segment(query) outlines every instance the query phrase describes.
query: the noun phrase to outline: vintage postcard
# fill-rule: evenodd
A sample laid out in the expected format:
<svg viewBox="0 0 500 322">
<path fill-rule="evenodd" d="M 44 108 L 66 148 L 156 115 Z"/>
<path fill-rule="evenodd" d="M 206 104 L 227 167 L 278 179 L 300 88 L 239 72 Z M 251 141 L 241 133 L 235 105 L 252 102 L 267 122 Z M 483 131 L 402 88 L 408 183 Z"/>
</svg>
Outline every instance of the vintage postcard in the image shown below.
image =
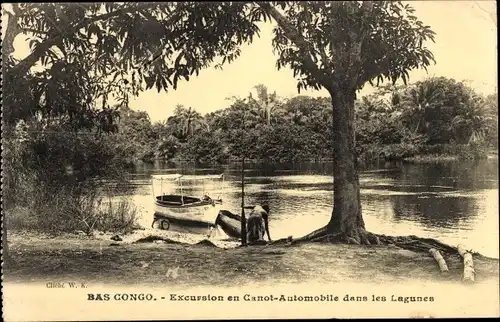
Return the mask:
<svg viewBox="0 0 500 322">
<path fill-rule="evenodd" d="M 184 320 L 211 319 L 499 317 L 499 265 L 497 34 L 496 5 L 493 1 L 323 1 L 191 2 L 20 3 L 2 4 L 2 312 L 4 321 Z"/>
</svg>

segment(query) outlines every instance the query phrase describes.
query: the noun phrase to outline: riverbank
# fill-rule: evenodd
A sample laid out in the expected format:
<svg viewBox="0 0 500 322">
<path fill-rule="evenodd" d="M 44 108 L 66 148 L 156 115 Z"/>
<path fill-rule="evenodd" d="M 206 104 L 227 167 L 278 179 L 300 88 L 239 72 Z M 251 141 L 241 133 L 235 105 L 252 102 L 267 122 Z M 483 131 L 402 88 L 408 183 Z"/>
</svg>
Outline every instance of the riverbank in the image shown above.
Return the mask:
<svg viewBox="0 0 500 322">
<path fill-rule="evenodd" d="M 462 160 L 494 159 L 498 157 L 498 150 L 494 149 L 488 149 L 481 147 L 466 145 L 458 145 L 448 144 L 424 146 L 418 149 L 414 147 L 398 144 L 391 145 L 372 145 L 360 148 L 363 152 L 358 156 L 358 162 L 373 162 L 382 160 L 391 161 L 430 162 L 446 162 Z M 218 166 L 235 164 L 240 165 L 242 159 L 235 157 L 227 157 L 223 163 L 215 161 L 207 164 L 200 163 L 195 159 L 183 159 L 175 157 L 170 159 L 160 158 L 156 158 L 145 160 L 138 159 L 131 163 L 132 165 L 139 166 L 146 164 L 164 163 L 174 167 L 190 165 Z M 333 158 L 318 157 L 314 157 L 309 159 L 302 159 L 293 161 L 296 163 L 318 163 L 333 162 Z M 268 164 L 270 160 L 246 158 L 245 161 L 247 165 L 251 165 Z M 274 160 L 272 163 L 278 162 L 280 160 Z"/>
<path fill-rule="evenodd" d="M 121 237 L 119 242 L 104 234 L 92 237 L 76 235 L 51 236 L 11 232 L 9 236 L 12 262 L 3 268 L 4 318 L 9 321 L 78 319 L 83 320 L 182 319 L 275 318 L 390 317 L 498 317 L 499 260 L 478 256 L 474 257 L 476 280 L 474 284 L 461 283 L 463 265 L 459 255 L 445 256 L 450 272 L 447 276 L 441 274 L 435 261 L 430 255 L 401 249 L 394 246 L 365 246 L 311 243 L 294 246 L 288 245 L 259 246 L 236 248 L 225 241 L 207 242 L 200 236 L 179 242 L 178 238 L 185 237 L 167 232 L 160 234 L 145 230 Z M 123 301 L 124 296 L 141 296 L 150 299 Z M 110 301 L 96 301 L 97 294 L 109 296 Z"/>
<path fill-rule="evenodd" d="M 447 144 L 423 146 L 418 148 L 412 145 L 396 144 L 391 145 L 381 146 L 376 145 L 367 147 L 361 157 L 366 163 L 374 160 L 397 161 L 401 161 L 419 163 L 436 163 L 465 160 L 498 159 L 498 150 L 494 149 L 488 149 L 485 147 L 473 144 L 469 145 L 459 145 Z"/>
<path fill-rule="evenodd" d="M 430 154 L 425 154 L 423 155 L 417 155 L 412 157 L 408 157 L 403 159 L 405 162 L 422 163 L 432 163 L 451 162 L 455 162 L 461 160 L 461 157 L 458 155 L 452 155 Z M 485 156 L 486 159 L 498 159 L 497 151 L 492 151 Z"/>
<path fill-rule="evenodd" d="M 122 237 L 117 241 L 104 234 L 93 237 L 74 235 L 52 236 L 13 232 L 9 233 L 9 244 L 12 261 L 5 270 L 4 277 L 7 282 L 34 282 L 72 280 L 76 279 L 91 283 L 102 283 L 136 285 L 166 284 L 192 286 L 209 285 L 241 285 L 256 283 L 296 283 L 313 280 L 322 280 L 329 283 L 369 282 L 382 283 L 395 283 L 421 281 L 432 283 L 447 282 L 460 283 L 463 268 L 460 256 L 445 256 L 450 270 L 450 275 L 441 275 L 434 259 L 429 255 L 410 251 L 393 246 L 376 246 L 366 247 L 351 245 L 338 245 L 313 243 L 295 246 L 285 245 L 261 246 L 238 248 L 237 243 L 224 240 L 208 241 L 200 236 L 196 237 L 167 232 L 143 230 Z M 477 281 L 488 281 L 498 283 L 499 260 L 475 255 L 474 261 Z"/>
</svg>

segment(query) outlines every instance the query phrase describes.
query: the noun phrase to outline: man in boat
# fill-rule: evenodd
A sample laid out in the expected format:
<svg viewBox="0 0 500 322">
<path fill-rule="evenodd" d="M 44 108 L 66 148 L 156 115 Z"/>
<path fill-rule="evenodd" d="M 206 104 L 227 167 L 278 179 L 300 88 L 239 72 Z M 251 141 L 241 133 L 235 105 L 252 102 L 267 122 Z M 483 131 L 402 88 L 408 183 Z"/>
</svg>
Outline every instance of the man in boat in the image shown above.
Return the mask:
<svg viewBox="0 0 500 322">
<path fill-rule="evenodd" d="M 258 205 L 254 207 L 251 207 L 252 210 L 247 220 L 247 241 L 251 244 L 260 241 L 264 241 L 264 236 L 266 232 L 269 240 L 272 241 L 270 236 L 269 229 L 268 219 L 269 211 L 269 206 L 266 202 L 262 206 Z"/>
</svg>

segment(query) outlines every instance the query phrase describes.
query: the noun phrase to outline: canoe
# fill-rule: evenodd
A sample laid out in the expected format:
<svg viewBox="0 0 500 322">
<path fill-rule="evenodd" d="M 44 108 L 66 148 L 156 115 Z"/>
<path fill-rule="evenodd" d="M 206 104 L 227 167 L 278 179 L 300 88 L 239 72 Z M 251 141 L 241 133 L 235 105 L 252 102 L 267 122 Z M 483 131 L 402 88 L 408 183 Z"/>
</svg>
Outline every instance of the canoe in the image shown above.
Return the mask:
<svg viewBox="0 0 500 322">
<path fill-rule="evenodd" d="M 217 218 L 215 222 L 229 237 L 237 238 L 241 238 L 241 216 L 226 210 L 220 210 Z"/>
<path fill-rule="evenodd" d="M 216 225 L 218 225 L 229 237 L 241 239 L 241 216 L 226 210 L 220 210 L 218 216 L 216 220 Z M 248 244 L 255 245 L 265 245 L 268 243 L 264 240 L 259 240 Z"/>
</svg>

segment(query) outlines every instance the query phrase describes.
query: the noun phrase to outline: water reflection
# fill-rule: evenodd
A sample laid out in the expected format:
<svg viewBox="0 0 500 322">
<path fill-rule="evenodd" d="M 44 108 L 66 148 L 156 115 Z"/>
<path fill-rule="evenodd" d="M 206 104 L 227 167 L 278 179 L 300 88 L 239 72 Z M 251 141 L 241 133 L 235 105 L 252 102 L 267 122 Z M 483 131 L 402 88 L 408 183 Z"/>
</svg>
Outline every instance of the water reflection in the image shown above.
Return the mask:
<svg viewBox="0 0 500 322">
<path fill-rule="evenodd" d="M 362 206 L 366 225 L 369 230 L 383 234 L 406 235 L 411 234 L 432 237 L 454 244 L 462 242 L 487 255 L 498 257 L 498 159 L 475 162 L 453 162 L 434 164 L 385 163 L 365 166 L 360 174 Z M 303 235 L 327 223 L 331 214 L 333 198 L 332 190 L 331 163 L 308 163 L 304 164 L 267 166 L 259 165 L 247 165 L 245 172 L 245 204 L 250 205 L 268 201 L 271 208 L 270 224 L 273 238 Z M 241 205 L 241 169 L 238 164 L 218 168 L 208 167 L 190 167 L 176 168 L 171 165 L 158 163 L 154 165 L 140 165 L 132 177 L 137 185 L 134 195 L 136 202 L 143 207 L 145 219 L 152 216 L 152 199 L 149 179 L 151 174 L 175 173 L 192 174 L 225 174 L 225 181 L 206 182 L 204 190 L 215 191 L 216 198 L 220 193 L 224 201 L 224 208 L 239 213 Z M 195 193 L 201 187 L 194 185 L 182 187 L 186 193 Z"/>
<path fill-rule="evenodd" d="M 451 228 L 457 226 L 460 221 L 464 219 L 470 220 L 477 216 L 477 207 L 475 198 L 466 197 L 441 197 L 437 196 L 434 198 L 428 197 L 422 198 L 418 196 L 396 196 L 393 198 L 394 220 L 398 221 L 402 220 L 417 221 L 430 228 L 434 227 Z"/>
</svg>

